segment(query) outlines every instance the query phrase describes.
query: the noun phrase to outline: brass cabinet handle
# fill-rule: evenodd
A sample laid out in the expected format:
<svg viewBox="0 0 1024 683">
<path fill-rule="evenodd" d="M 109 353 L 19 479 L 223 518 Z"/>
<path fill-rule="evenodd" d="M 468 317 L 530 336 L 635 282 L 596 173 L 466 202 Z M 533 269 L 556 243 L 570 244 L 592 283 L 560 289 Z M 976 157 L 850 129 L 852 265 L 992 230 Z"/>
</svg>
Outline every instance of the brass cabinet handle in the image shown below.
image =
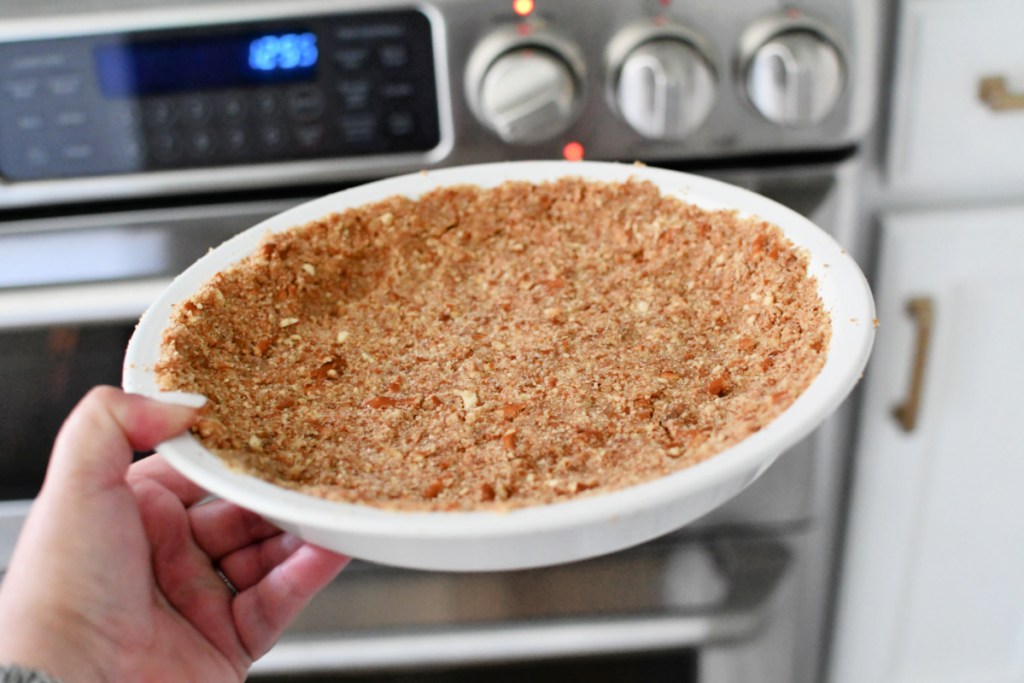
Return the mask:
<svg viewBox="0 0 1024 683">
<path fill-rule="evenodd" d="M 916 297 L 907 302 L 907 312 L 915 320 L 917 331 L 910 385 L 906 399 L 893 409 L 893 415 L 904 431 L 910 432 L 915 428 L 921 405 L 925 370 L 928 357 L 934 319 L 934 303 L 931 297 Z"/>
<path fill-rule="evenodd" d="M 1024 110 L 1024 92 L 1010 92 L 1006 78 L 1002 76 L 984 77 L 979 82 L 978 96 L 992 111 L 1013 111 Z"/>
</svg>

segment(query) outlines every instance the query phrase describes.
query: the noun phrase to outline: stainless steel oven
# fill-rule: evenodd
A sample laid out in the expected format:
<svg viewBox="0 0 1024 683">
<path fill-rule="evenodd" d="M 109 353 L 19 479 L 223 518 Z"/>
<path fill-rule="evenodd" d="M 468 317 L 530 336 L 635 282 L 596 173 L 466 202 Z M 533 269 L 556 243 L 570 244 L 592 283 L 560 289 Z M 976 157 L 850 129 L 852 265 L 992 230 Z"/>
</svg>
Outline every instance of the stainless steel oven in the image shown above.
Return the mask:
<svg viewBox="0 0 1024 683">
<path fill-rule="evenodd" d="M 858 223 L 859 183 L 875 99 L 882 1 L 664 0 L 606 3 L 589 0 L 498 0 L 235 2 L 120 0 L 39 3 L 17 0 L 0 6 L 0 571 L 42 477 L 50 444 L 64 414 L 92 384 L 118 383 L 124 346 L 140 313 L 171 277 L 215 244 L 264 217 L 315 195 L 385 175 L 470 162 L 525 158 L 580 158 L 636 161 L 710 174 L 776 198 L 817 221 L 859 255 L 867 248 Z M 728 505 L 673 535 L 611 556 L 551 569 L 469 575 L 416 572 L 356 562 L 317 600 L 252 672 L 253 680 L 461 681 L 529 676 L 535 680 L 816 681 L 825 658 L 835 543 L 850 422 L 847 407 Z"/>
</svg>

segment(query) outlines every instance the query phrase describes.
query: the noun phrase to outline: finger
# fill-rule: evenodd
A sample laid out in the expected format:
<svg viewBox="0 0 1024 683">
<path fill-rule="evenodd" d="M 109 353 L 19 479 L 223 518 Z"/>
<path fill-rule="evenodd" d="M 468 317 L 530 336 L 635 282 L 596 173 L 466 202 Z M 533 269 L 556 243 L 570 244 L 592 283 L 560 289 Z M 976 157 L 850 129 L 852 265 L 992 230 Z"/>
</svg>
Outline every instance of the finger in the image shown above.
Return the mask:
<svg viewBox="0 0 1024 683">
<path fill-rule="evenodd" d="M 244 649 L 233 629 L 223 628 L 231 619 L 231 593 L 217 574 L 204 552 L 193 543 L 188 518 L 180 500 L 153 481 L 140 481 L 136 487 L 143 524 L 152 547 L 152 570 L 161 595 L 174 610 L 188 621 L 219 651 L 229 656 L 233 652 L 244 654 Z"/>
<path fill-rule="evenodd" d="M 278 639 L 285 629 L 314 596 L 335 577 L 348 562 L 349 558 L 309 544 L 303 544 L 281 564 L 268 573 L 259 583 L 238 595 L 233 602 L 233 611 L 239 635 L 250 656 L 255 659 L 265 654 Z"/>
<path fill-rule="evenodd" d="M 208 492 L 185 477 L 175 470 L 158 454 L 154 454 L 132 464 L 129 470 L 128 477 L 129 483 L 134 484 L 139 481 L 152 480 L 171 492 L 187 507 L 194 505 L 208 496 Z"/>
<path fill-rule="evenodd" d="M 97 387 L 89 392 L 67 418 L 56 439 L 47 478 L 55 483 L 83 493 L 122 484 L 134 451 L 150 449 L 157 444 L 187 429 L 196 420 L 196 409 L 163 404 L 140 396 L 127 394 L 113 387 Z"/>
<path fill-rule="evenodd" d="M 151 399 L 161 403 L 197 409 L 203 408 L 209 400 L 204 395 L 181 391 L 160 391 L 155 393 L 146 395 Z"/>
<path fill-rule="evenodd" d="M 194 538 L 197 544 L 215 561 L 235 551 L 281 533 L 280 529 L 253 512 L 244 509 L 224 500 L 216 500 L 190 508 L 188 512 Z"/>
<path fill-rule="evenodd" d="M 218 563 L 220 570 L 240 592 L 247 590 L 257 584 L 275 568 L 287 560 L 304 542 L 292 534 L 282 532 L 263 541 L 237 550 L 222 558 Z"/>
</svg>

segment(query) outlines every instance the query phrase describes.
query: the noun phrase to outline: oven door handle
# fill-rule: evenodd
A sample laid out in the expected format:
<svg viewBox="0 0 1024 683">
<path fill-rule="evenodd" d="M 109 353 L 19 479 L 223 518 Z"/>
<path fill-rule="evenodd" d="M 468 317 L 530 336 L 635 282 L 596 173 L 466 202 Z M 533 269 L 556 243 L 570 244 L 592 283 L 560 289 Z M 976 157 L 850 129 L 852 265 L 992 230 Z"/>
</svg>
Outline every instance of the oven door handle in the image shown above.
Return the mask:
<svg viewBox="0 0 1024 683">
<path fill-rule="evenodd" d="M 0 330 L 37 327 L 76 325 L 101 322 L 135 321 L 170 283 L 170 279 L 147 279 L 68 286 L 37 287 L 21 289 L 0 290 Z"/>
<path fill-rule="evenodd" d="M 404 633 L 367 636 L 324 636 L 303 640 L 282 641 L 252 668 L 253 682 L 261 675 L 332 673 L 364 671 L 384 671 L 542 660 L 563 657 L 579 657 L 697 647 L 749 639 L 761 629 L 766 616 L 764 608 L 744 613 L 724 613 L 712 615 L 669 615 L 564 621 L 546 624 L 522 624 L 446 630 L 442 632 Z"/>
<path fill-rule="evenodd" d="M 289 634 L 252 667 L 253 682 L 261 676 L 407 670 L 468 665 L 697 648 L 752 640 L 768 627 L 772 614 L 771 599 L 790 566 L 790 550 L 777 539 L 734 543 L 725 537 L 709 543 L 727 581 L 721 599 L 705 606 L 690 609 L 666 607 L 644 613 L 587 616 L 425 627 L 410 626 L 385 630 Z M 344 572 L 338 581 L 345 583 Z"/>
</svg>

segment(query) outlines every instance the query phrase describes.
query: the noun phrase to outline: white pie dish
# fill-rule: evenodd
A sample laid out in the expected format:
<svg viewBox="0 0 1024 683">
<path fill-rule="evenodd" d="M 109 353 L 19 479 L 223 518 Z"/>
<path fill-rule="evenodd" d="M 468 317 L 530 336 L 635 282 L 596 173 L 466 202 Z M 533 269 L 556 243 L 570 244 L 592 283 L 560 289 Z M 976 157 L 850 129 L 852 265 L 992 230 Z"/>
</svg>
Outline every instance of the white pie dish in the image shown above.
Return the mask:
<svg viewBox="0 0 1024 683">
<path fill-rule="evenodd" d="M 545 181 L 572 175 L 591 180 L 620 182 L 633 178 L 653 181 L 663 192 L 708 209 L 731 208 L 776 224 L 792 242 L 809 253 L 809 272 L 817 279 L 819 294 L 832 321 L 832 335 L 825 366 L 807 390 L 781 415 L 752 436 L 700 464 L 633 487 L 554 504 L 497 512 L 420 512 L 394 511 L 326 500 L 284 489 L 230 468 L 188 434 L 161 444 L 157 450 L 181 473 L 215 495 L 252 510 L 310 542 L 368 561 L 413 568 L 460 571 L 506 570 L 563 563 L 604 554 L 634 545 L 679 528 L 722 504 L 755 480 L 779 455 L 821 423 L 846 398 L 861 376 L 874 338 L 874 307 L 868 284 L 855 262 L 828 234 L 797 213 L 760 195 L 711 179 L 651 167 L 594 162 L 535 161 L 467 166 L 397 177 L 356 187 L 300 205 L 246 230 L 206 255 L 177 277 L 144 314 L 129 345 L 124 365 L 124 388 L 147 396 L 159 393 L 154 368 L 159 357 L 161 337 L 176 303 L 189 297 L 210 277 L 253 252 L 265 233 L 285 230 L 328 214 L 396 195 L 415 197 L 440 186 L 469 183 L 487 187 L 509 180 Z"/>
</svg>

